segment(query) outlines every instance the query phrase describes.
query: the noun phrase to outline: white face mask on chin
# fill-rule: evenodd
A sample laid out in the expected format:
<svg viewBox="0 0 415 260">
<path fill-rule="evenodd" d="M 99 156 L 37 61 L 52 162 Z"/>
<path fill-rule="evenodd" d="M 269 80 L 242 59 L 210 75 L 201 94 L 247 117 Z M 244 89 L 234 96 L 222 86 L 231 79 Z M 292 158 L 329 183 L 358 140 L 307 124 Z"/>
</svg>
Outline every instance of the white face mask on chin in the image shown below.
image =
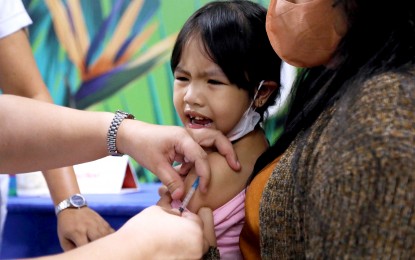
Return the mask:
<svg viewBox="0 0 415 260">
<path fill-rule="evenodd" d="M 261 87 L 264 81 L 265 80 L 262 80 L 254 97 L 252 101 L 247 110 L 243 115 L 240 120 L 237 124 L 227 135 L 228 138 L 231 142 L 239 139 L 254 130 L 255 127 L 258 123 L 260 119 L 261 118 L 259 113 L 255 111 L 255 110 L 252 106 Z"/>
</svg>

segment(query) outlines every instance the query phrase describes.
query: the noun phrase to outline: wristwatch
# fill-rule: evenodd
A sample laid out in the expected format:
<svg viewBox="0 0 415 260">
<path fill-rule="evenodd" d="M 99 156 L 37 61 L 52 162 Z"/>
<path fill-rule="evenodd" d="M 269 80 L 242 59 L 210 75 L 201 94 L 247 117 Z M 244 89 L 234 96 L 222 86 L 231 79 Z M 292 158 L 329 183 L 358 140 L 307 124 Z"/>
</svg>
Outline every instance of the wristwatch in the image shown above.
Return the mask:
<svg viewBox="0 0 415 260">
<path fill-rule="evenodd" d="M 55 208 L 55 214 L 57 215 L 62 211 L 67 208 L 80 208 L 88 205 L 87 204 L 85 197 L 80 194 L 75 194 L 73 195 L 67 199 L 64 200 L 58 204 Z"/>
<path fill-rule="evenodd" d="M 128 113 L 123 111 L 117 110 L 108 130 L 107 137 L 107 148 L 110 156 L 123 156 L 123 154 L 118 151 L 116 145 L 116 140 L 118 129 L 121 123 L 124 119 L 135 119 L 134 115 Z"/>
</svg>

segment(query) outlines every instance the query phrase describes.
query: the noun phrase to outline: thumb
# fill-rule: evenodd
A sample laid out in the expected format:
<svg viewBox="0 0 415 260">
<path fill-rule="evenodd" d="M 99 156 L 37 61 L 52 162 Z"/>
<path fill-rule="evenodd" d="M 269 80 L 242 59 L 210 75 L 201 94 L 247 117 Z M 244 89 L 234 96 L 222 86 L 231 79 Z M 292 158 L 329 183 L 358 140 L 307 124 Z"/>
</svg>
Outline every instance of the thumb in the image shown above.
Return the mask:
<svg viewBox="0 0 415 260">
<path fill-rule="evenodd" d="M 184 192 L 184 185 L 183 181 L 177 172 L 173 167 L 173 166 L 167 163 L 163 162 L 161 162 L 155 173 L 154 173 L 167 188 L 171 195 L 172 199 L 179 199 L 183 196 Z"/>
<path fill-rule="evenodd" d="M 201 219 L 203 223 L 203 229 L 204 237 L 207 241 L 209 245 L 209 246 L 213 246 L 216 247 L 217 245 L 216 237 L 214 227 L 214 222 L 213 213 L 211 209 L 207 207 L 203 207 L 199 209 L 198 214 L 198 215 Z"/>
<path fill-rule="evenodd" d="M 158 191 L 160 198 L 158 202 L 157 201 L 157 205 L 162 207 L 165 208 L 171 208 L 172 199 L 170 194 L 166 186 L 162 185 L 159 189 Z"/>
</svg>

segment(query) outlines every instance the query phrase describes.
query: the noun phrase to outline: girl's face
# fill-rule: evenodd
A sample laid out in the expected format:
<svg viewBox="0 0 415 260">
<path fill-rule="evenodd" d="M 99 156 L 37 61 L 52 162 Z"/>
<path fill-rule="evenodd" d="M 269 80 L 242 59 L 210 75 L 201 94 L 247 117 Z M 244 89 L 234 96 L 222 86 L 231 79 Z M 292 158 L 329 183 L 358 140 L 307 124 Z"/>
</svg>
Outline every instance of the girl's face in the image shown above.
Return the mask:
<svg viewBox="0 0 415 260">
<path fill-rule="evenodd" d="M 201 44 L 198 39 L 192 39 L 184 46 L 180 61 L 174 72 L 174 92 L 173 99 L 175 108 L 184 126 L 188 128 L 198 129 L 201 128 L 210 128 L 218 130 L 227 135 L 239 121 L 241 117 L 248 108 L 250 101 L 247 91 L 239 88 L 235 85 L 231 84 L 219 66 L 210 60 L 205 53 Z"/>
</svg>

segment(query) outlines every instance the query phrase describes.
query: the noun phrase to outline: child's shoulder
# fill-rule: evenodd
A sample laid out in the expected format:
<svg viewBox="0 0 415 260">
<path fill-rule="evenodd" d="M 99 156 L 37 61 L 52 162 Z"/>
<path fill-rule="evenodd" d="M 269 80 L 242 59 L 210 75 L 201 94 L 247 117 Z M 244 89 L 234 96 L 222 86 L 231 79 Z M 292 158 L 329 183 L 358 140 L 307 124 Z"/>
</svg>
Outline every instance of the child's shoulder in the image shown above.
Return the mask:
<svg viewBox="0 0 415 260">
<path fill-rule="evenodd" d="M 241 167 L 241 171 L 234 171 L 228 164 L 224 156 L 217 152 L 208 152 L 208 157 L 211 173 L 211 178 L 209 184 L 207 193 L 203 194 L 198 191 L 191 202 L 191 207 L 196 211 L 202 206 L 210 207 L 213 211 L 223 205 L 232 199 L 246 188 L 247 181 L 252 172 L 256 160 L 267 148 L 268 144 L 261 129 L 258 131 L 254 131 L 234 144 L 233 146 L 238 157 Z M 193 178 L 197 178 L 193 168 L 192 172 Z M 190 179 L 188 184 L 192 183 L 192 179 Z"/>
</svg>

